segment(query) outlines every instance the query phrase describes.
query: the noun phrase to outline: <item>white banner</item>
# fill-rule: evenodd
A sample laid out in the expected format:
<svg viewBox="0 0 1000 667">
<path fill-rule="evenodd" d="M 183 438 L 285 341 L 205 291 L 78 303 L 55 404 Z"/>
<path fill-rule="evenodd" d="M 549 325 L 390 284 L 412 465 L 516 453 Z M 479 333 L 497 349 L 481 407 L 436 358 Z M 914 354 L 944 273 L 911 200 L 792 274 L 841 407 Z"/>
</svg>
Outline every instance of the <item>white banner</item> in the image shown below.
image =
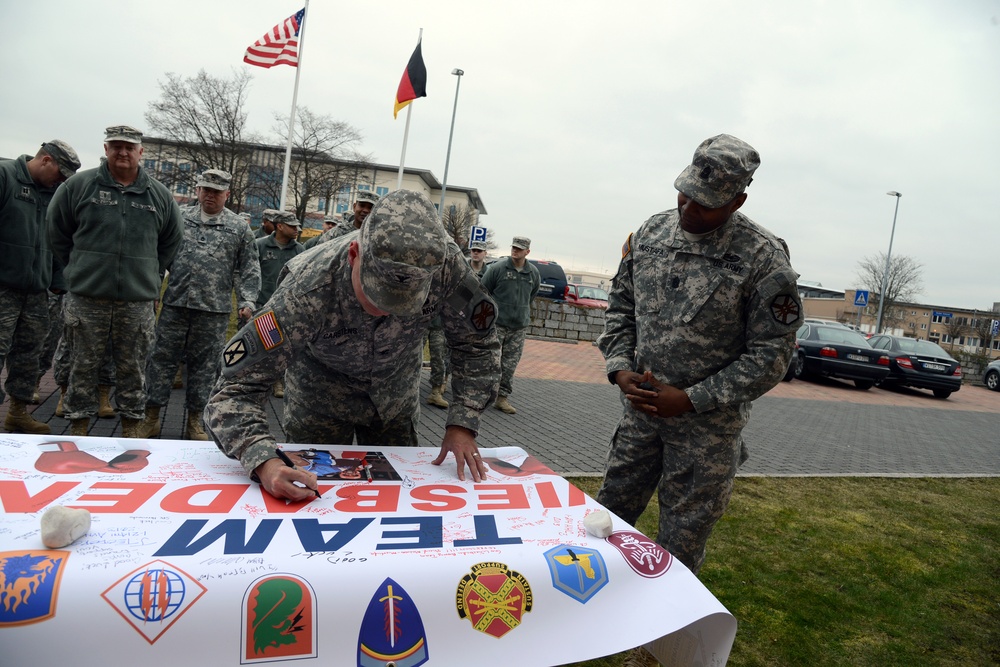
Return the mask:
<svg viewBox="0 0 1000 667">
<path fill-rule="evenodd" d="M 482 449 L 491 474 L 483 483 L 457 481 L 453 459 L 434 467 L 437 448 L 355 448 L 285 445 L 291 458 L 321 475 L 321 497 L 293 504 L 274 499 L 248 480 L 239 464 L 224 457 L 210 442 L 0 435 L 0 500 L 4 513 L 0 536 L 0 653 L 3 665 L 136 664 L 147 666 L 274 664 L 399 667 L 458 665 L 517 667 L 564 665 L 648 644 L 663 663 L 673 665 L 725 665 L 735 636 L 736 620 L 682 564 L 615 516 L 613 535 L 601 540 L 586 533 L 584 517 L 602 507 L 519 448 Z M 66 548 L 46 550 L 40 538 L 40 516 L 53 505 L 88 509 L 93 517 L 89 532 Z"/>
</svg>

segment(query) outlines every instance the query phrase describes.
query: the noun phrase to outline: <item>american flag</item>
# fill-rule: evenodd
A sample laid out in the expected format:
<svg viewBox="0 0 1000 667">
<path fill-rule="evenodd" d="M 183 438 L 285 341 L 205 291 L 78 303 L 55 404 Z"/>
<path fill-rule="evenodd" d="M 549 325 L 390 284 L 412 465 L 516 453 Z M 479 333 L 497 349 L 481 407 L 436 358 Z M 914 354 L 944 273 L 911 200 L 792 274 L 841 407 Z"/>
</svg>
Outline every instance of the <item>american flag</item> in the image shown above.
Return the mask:
<svg viewBox="0 0 1000 667">
<path fill-rule="evenodd" d="M 273 311 L 268 312 L 256 318 L 254 322 L 261 340 L 266 350 L 269 351 L 283 342 L 283 336 L 274 316 Z"/>
<path fill-rule="evenodd" d="M 299 35 L 303 25 L 305 9 L 303 8 L 276 26 L 247 49 L 244 58 L 244 62 L 260 67 L 269 68 L 282 63 L 294 67 L 298 66 Z"/>
</svg>

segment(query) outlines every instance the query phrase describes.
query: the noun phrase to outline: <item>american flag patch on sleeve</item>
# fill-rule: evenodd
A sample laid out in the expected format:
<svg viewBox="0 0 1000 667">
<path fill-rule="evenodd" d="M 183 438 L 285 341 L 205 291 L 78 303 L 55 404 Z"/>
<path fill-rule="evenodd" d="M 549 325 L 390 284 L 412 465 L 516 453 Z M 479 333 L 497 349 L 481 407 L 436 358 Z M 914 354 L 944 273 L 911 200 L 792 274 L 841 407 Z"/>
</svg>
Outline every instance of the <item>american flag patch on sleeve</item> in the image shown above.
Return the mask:
<svg viewBox="0 0 1000 667">
<path fill-rule="evenodd" d="M 269 311 L 255 318 L 254 323 L 263 345 L 267 352 L 284 342 L 283 336 L 280 328 L 274 316 L 273 311 Z"/>
</svg>

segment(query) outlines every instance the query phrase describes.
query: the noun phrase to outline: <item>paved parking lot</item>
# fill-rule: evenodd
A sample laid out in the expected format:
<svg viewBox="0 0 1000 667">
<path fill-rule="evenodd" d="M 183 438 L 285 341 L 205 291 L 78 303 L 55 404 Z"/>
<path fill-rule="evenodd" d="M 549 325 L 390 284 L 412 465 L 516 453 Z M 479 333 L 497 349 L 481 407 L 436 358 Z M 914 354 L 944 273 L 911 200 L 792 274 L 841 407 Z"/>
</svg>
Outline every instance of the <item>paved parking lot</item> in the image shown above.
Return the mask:
<svg viewBox="0 0 1000 667">
<path fill-rule="evenodd" d="M 1000 475 L 1000 394 L 976 385 L 967 385 L 944 401 L 920 390 L 858 390 L 850 383 L 835 380 L 795 381 L 781 384 L 756 402 L 745 436 L 752 456 L 740 471 L 746 475 L 965 476 Z M 484 414 L 479 441 L 482 447 L 519 445 L 563 475 L 600 475 L 621 408 L 618 389 L 607 382 L 602 357 L 594 345 L 528 339 L 510 400 L 519 412 L 509 416 L 489 407 Z M 439 446 L 447 411 L 423 404 L 418 434 L 421 446 Z M 53 415 L 59 394 L 49 375 L 43 381 L 43 402 L 34 411 L 36 418 L 49 423 L 55 435 L 69 432 L 69 422 Z M 184 419 L 183 390 L 175 390 L 163 415 L 163 438 L 180 439 Z M 118 419 L 94 420 L 90 435 L 111 436 L 121 433 Z M 272 398 L 268 407 L 273 434 L 282 441 L 281 400 Z M 421 377 L 422 397 L 429 393 L 428 370 Z M 0 406 L 0 419 L 6 416 L 7 403 Z"/>
</svg>

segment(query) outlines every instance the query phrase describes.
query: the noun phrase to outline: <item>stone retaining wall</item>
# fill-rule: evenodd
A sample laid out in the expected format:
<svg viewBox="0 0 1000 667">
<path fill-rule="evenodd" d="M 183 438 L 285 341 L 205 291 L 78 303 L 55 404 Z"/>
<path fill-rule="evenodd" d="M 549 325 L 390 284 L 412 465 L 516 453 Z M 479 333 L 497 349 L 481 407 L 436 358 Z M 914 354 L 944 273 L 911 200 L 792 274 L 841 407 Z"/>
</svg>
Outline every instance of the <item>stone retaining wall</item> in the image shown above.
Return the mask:
<svg viewBox="0 0 1000 667">
<path fill-rule="evenodd" d="M 547 299 L 536 298 L 531 305 L 531 322 L 527 335 L 562 340 L 592 342 L 604 331 L 605 310 L 598 308 L 588 308 L 565 302 L 557 302 Z"/>
</svg>

